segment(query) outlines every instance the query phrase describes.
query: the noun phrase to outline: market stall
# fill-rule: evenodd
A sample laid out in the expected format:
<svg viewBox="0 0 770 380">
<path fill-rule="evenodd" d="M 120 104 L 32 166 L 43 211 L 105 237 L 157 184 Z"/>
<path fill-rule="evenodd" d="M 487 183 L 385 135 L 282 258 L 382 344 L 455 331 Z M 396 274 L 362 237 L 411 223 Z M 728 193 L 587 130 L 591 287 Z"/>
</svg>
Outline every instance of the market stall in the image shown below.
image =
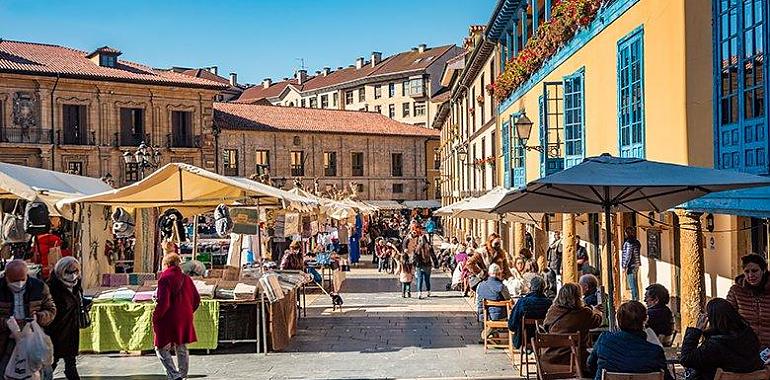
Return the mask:
<svg viewBox="0 0 770 380">
<path fill-rule="evenodd" d="M 62 210 L 75 209 L 89 205 L 100 205 L 123 209 L 135 215 L 136 227 L 133 274 L 108 274 L 102 284 L 106 288 L 90 289 L 97 297 L 97 307 L 92 310 L 93 327 L 83 332 L 83 350 L 101 351 L 145 349 L 147 340 L 142 336 L 151 335 L 151 328 L 146 319 L 152 312 L 153 303 L 141 300 L 151 300 L 155 284 L 150 280 L 135 284 L 129 284 L 136 273 L 154 274 L 157 270 L 161 244 L 155 227 L 157 216 L 175 216 L 172 220 L 180 222 L 182 217 L 193 217 L 218 207 L 254 208 L 256 218 L 251 236 L 257 240 L 256 249 L 257 264 L 261 264 L 263 231 L 259 226 L 265 221 L 265 209 L 311 212 L 318 207 L 318 201 L 297 195 L 248 179 L 222 176 L 187 164 L 173 163 L 161 168 L 141 181 L 126 187 L 88 196 L 60 201 L 58 205 Z M 215 348 L 220 339 L 236 342 L 248 341 L 257 343 L 258 352 L 266 352 L 269 348 L 281 350 L 294 333 L 296 326 L 296 299 L 308 277 L 277 273 L 258 265 L 254 268 L 242 267 L 240 243 L 230 253 L 227 261 L 235 266 L 210 266 L 203 276 L 195 281 L 200 293 L 208 299 L 196 314 L 196 326 L 204 330 L 203 339 L 194 347 L 208 349 Z M 170 234 L 164 236 L 164 250 L 173 249 L 182 250 L 184 242 L 188 241 L 183 228 L 174 225 Z M 261 278 L 280 278 L 281 297 L 271 295 Z M 237 325 L 238 331 L 226 330 L 237 327 L 230 322 L 238 315 L 246 319 Z M 193 228 L 192 242 L 194 251 L 198 249 L 197 228 Z M 124 293 L 118 301 L 104 294 Z M 125 318 L 117 324 L 115 314 L 120 314 Z"/>
</svg>

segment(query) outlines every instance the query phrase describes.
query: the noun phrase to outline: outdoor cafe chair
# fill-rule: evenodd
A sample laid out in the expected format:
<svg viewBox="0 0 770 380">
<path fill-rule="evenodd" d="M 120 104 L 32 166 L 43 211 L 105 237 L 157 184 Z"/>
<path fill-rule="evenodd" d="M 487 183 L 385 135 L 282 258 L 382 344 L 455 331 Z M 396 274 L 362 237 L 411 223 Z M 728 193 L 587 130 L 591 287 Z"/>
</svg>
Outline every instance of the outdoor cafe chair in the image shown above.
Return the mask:
<svg viewBox="0 0 770 380">
<path fill-rule="evenodd" d="M 721 369 L 717 369 L 714 380 L 770 380 L 770 369 L 767 368 L 749 373 L 736 373 L 724 371 Z"/>
<path fill-rule="evenodd" d="M 662 371 L 649 373 L 623 373 L 609 372 L 605 370 L 602 370 L 602 380 L 664 380 L 664 374 Z"/>
<path fill-rule="evenodd" d="M 580 333 L 568 334 L 543 334 L 539 332 L 531 340 L 535 358 L 538 380 L 567 379 L 579 378 L 582 377 L 581 365 L 579 357 Z M 553 364 L 545 362 L 542 358 L 543 351 L 548 348 L 568 348 L 570 351 L 570 364 Z"/>
<path fill-rule="evenodd" d="M 502 320 L 490 320 L 488 316 L 488 311 L 489 307 L 505 307 L 506 311 L 505 315 L 510 316 L 513 302 L 510 300 L 500 301 L 482 300 L 483 314 L 484 342 L 485 354 L 489 348 L 506 348 L 513 355 L 512 335 L 508 328 L 508 323 L 507 318 Z M 492 334 L 495 330 L 504 330 L 507 336 L 503 337 L 497 337 Z"/>
<path fill-rule="evenodd" d="M 526 315 L 522 317 L 521 327 L 522 335 L 521 339 L 522 345 L 519 351 L 519 370 L 520 376 L 523 376 L 529 379 L 530 371 L 530 366 L 536 365 L 535 361 L 531 360 L 530 353 L 534 350 L 531 343 L 530 332 L 536 334 L 538 326 L 543 323 L 543 319 L 527 318 Z"/>
<path fill-rule="evenodd" d="M 672 334 L 670 336 L 662 335 L 658 335 L 658 338 L 662 345 L 667 348 L 672 347 L 675 341 L 677 335 L 677 331 L 675 329 Z"/>
</svg>

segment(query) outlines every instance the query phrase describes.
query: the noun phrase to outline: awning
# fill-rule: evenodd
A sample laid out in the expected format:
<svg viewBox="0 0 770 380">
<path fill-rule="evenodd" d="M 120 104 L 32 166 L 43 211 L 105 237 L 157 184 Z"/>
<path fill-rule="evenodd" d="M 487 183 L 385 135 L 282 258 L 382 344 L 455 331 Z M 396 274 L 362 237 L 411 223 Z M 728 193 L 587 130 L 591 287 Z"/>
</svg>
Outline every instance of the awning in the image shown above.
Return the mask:
<svg viewBox="0 0 770 380">
<path fill-rule="evenodd" d="M 454 213 L 456 208 L 457 208 L 461 205 L 466 203 L 469 202 L 469 199 L 465 199 L 458 201 L 439 208 L 433 212 L 434 215 L 439 216 L 452 216 Z"/>
<path fill-rule="evenodd" d="M 49 170 L 4 163 L 0 163 L 0 199 L 19 199 L 29 201 L 39 201 L 47 204 L 50 214 L 64 216 L 71 220 L 71 214 L 57 209 L 56 203 L 63 199 L 83 196 L 108 191 L 111 187 L 99 179 L 57 172 Z"/>
<path fill-rule="evenodd" d="M 770 187 L 762 187 L 739 190 L 734 190 L 708 194 L 702 197 L 685 203 L 677 207 L 689 210 L 709 213 L 734 215 L 759 218 L 770 218 Z"/>
<path fill-rule="evenodd" d="M 365 203 L 369 204 L 375 207 L 379 210 L 383 211 L 392 210 L 399 210 L 407 208 L 402 204 L 396 201 L 390 200 L 371 200 L 369 201 L 365 201 Z"/>
<path fill-rule="evenodd" d="M 295 195 L 305 197 L 317 201 L 320 206 L 320 211 L 333 219 L 340 220 L 348 219 L 356 214 L 355 208 L 340 201 L 317 196 L 302 189 L 296 187 L 288 190 L 288 192 Z"/>
<path fill-rule="evenodd" d="M 168 207 L 187 208 L 212 209 L 221 203 L 230 204 L 234 202 L 252 199 L 258 200 L 260 205 L 268 207 L 281 207 L 301 211 L 309 211 L 318 206 L 318 202 L 265 184 L 244 178 L 223 176 L 191 165 L 179 163 L 170 163 L 154 172 L 143 180 L 122 188 L 88 196 L 63 200 L 58 204 L 63 205 L 82 203 L 113 205 L 131 208 L 164 208 Z"/>
<path fill-rule="evenodd" d="M 415 200 L 413 201 L 405 201 L 403 205 L 410 209 L 420 208 L 437 209 L 441 207 L 440 200 Z"/>
</svg>

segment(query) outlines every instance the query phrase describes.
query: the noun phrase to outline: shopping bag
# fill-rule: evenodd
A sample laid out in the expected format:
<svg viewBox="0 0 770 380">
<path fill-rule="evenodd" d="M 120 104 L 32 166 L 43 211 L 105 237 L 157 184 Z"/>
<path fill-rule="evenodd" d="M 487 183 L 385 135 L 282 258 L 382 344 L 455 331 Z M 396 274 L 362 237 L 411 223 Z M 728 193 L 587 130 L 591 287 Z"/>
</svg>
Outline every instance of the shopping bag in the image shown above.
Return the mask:
<svg viewBox="0 0 770 380">
<path fill-rule="evenodd" d="M 34 320 L 25 325 L 24 330 L 29 329 L 29 333 L 25 336 L 29 365 L 32 370 L 38 371 L 44 368 L 49 367 L 53 364 L 53 344 L 49 336 L 44 331 L 42 327 Z"/>
<path fill-rule="evenodd" d="M 40 371 L 46 366 L 50 366 L 53 361 L 53 346 L 51 341 L 36 322 L 32 321 L 27 324 L 17 335 L 15 339 L 16 343 L 5 370 L 4 377 L 7 380 L 36 380 L 40 379 Z M 18 332 L 18 326 L 13 318 L 8 319 L 9 328 Z"/>
<path fill-rule="evenodd" d="M 53 271 L 53 269 L 56 264 L 62 257 L 61 250 L 60 246 L 53 246 L 55 247 L 50 247 L 47 256 L 47 261 L 48 265 L 49 273 Z"/>
</svg>

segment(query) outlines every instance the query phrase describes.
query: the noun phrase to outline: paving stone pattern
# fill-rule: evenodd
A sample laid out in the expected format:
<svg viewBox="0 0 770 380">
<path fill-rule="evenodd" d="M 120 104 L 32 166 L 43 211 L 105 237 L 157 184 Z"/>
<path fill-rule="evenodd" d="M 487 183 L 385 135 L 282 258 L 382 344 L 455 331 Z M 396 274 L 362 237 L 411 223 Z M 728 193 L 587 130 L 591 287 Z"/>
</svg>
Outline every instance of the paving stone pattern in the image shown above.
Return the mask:
<svg viewBox="0 0 770 380">
<path fill-rule="evenodd" d="M 480 328 L 470 303 L 455 292 L 442 291 L 449 278 L 442 273 L 434 273 L 433 284 L 433 298 L 417 299 L 417 292 L 413 291 L 411 299 L 401 297 L 399 284 L 393 275 L 381 274 L 372 269 L 353 268 L 341 292 L 345 302 L 342 311 L 332 311 L 330 299 L 325 296 L 310 297 L 307 318 L 300 319 L 298 333 L 284 352 L 265 355 L 244 352 L 247 348 L 234 353 L 226 347 L 209 355 L 201 353 L 192 355 L 190 378 L 233 379 L 375 379 L 408 378 L 512 378 L 518 376 L 518 371 L 513 368 L 507 355 L 502 351 L 494 351 L 484 354 L 482 345 L 478 344 Z M 128 380 L 165 379 L 159 361 L 152 355 L 133 357 L 117 355 L 86 355 L 79 359 L 79 369 L 83 379 L 123 379 Z"/>
</svg>

